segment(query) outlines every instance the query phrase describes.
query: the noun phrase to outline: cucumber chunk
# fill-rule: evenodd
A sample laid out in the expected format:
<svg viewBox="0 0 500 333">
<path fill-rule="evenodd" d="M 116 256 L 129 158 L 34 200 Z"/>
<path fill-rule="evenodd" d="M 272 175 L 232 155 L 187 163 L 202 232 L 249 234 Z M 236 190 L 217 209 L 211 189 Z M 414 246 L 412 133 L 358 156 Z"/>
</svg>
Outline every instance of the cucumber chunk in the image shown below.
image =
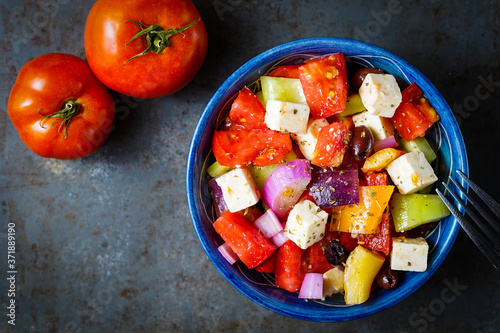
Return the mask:
<svg viewBox="0 0 500 333">
<path fill-rule="evenodd" d="M 267 103 L 265 100 L 264 95 L 263 97 L 263 92 L 260 90 L 255 94 L 256 96 L 262 104 L 264 107 L 264 108 L 266 107 L 266 103 Z"/>
<path fill-rule="evenodd" d="M 361 98 L 359 94 L 354 94 L 349 96 L 348 95 L 344 111 L 336 115 L 339 118 L 341 118 L 359 113 L 360 113 L 366 110 L 366 108 L 363 104 Z"/>
<path fill-rule="evenodd" d="M 426 223 L 436 222 L 449 215 L 450 215 L 450 212 L 437 194 L 411 194 L 403 195 L 399 193 L 395 193 L 392 198 L 390 204 L 393 221 L 397 232 L 401 232 L 409 230 Z"/>
<path fill-rule="evenodd" d="M 289 78 L 277 77 L 261 76 L 261 83 L 262 91 L 264 99 L 263 105 L 266 106 L 267 102 L 271 100 L 275 100 L 294 103 L 307 104 L 307 102 L 299 79 L 293 79 Z"/>
<path fill-rule="evenodd" d="M 419 151 L 423 152 L 428 162 L 431 163 L 435 160 L 437 156 L 432 148 L 424 137 L 418 137 L 410 141 L 406 141 L 405 139 L 401 138 L 400 143 L 400 147 L 404 150 L 410 152 L 415 151 Z"/>
<path fill-rule="evenodd" d="M 217 161 L 208 167 L 207 172 L 212 178 L 216 178 L 232 169 L 231 167 L 224 166 L 220 165 Z"/>
</svg>

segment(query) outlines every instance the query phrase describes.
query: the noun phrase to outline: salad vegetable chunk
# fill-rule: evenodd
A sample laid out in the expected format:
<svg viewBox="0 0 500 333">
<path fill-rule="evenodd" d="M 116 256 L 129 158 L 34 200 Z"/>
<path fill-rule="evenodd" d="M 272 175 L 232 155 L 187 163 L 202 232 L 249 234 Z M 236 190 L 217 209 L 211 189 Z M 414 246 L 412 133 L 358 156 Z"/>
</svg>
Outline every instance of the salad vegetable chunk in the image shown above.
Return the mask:
<svg viewBox="0 0 500 333">
<path fill-rule="evenodd" d="M 209 186 L 217 217 L 213 227 L 221 238 L 219 252 L 231 265 L 240 260 L 247 268 L 274 275 L 275 286 L 297 294 L 299 298 L 324 300 L 330 297 L 343 297 L 347 305 L 364 303 L 375 288 L 392 289 L 397 285 L 399 271 L 426 271 L 429 246 L 424 236 L 436 222 L 450 214 L 437 195 L 427 194 L 437 179 L 435 172 L 438 161 L 436 153 L 426 138 L 426 133 L 439 119 L 439 115 L 415 83 L 401 88 L 395 76 L 380 69 L 363 68 L 348 77 L 348 69 L 344 55 L 340 53 L 310 59 L 301 64 L 278 66 L 260 78 L 257 91 L 245 87 L 238 93 L 223 124 L 214 132 L 212 146 L 215 162 L 208 168 Z"/>
</svg>

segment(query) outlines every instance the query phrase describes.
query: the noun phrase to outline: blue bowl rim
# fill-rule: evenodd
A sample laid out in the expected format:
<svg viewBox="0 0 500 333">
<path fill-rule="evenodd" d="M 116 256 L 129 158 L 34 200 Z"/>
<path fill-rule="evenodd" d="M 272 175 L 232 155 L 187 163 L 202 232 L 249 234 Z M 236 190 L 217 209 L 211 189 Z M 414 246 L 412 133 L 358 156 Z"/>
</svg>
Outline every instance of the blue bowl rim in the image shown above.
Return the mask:
<svg viewBox="0 0 500 333">
<path fill-rule="evenodd" d="M 240 292 L 262 306 L 277 313 L 298 319 L 310 321 L 330 322 L 350 320 L 371 315 L 386 309 L 398 303 L 416 290 L 432 276 L 442 263 L 449 252 L 455 240 L 459 230 L 459 225 L 456 219 L 452 218 L 448 223 L 452 223 L 451 232 L 444 236 L 443 246 L 438 249 L 435 255 L 434 265 L 430 266 L 427 271 L 419 274 L 415 283 L 398 292 L 404 297 L 385 297 L 367 305 L 363 304 L 332 310 L 332 316 L 325 316 L 325 312 L 311 313 L 285 307 L 278 301 L 266 302 L 251 289 L 234 278 L 234 274 L 222 266 L 220 261 L 215 256 L 215 251 L 207 241 L 201 227 L 201 221 L 197 213 L 195 202 L 194 182 L 196 170 L 196 143 L 200 141 L 205 125 L 218 102 L 227 90 L 236 82 L 250 73 L 273 61 L 278 61 L 284 57 L 278 55 L 289 55 L 298 52 L 292 52 L 299 49 L 301 53 L 320 48 L 348 50 L 352 49 L 361 54 L 365 52 L 391 59 L 413 77 L 417 77 L 431 89 L 423 92 L 430 100 L 441 105 L 440 115 L 444 112 L 451 116 L 452 126 L 452 134 L 455 138 L 458 163 L 454 168 L 462 171 L 465 175 L 469 174 L 466 149 L 461 132 L 452 112 L 444 98 L 431 82 L 420 72 L 404 59 L 380 47 L 360 41 L 345 38 L 327 37 L 301 39 L 276 46 L 252 58 L 230 75 L 217 90 L 210 100 L 202 113 L 195 129 L 188 154 L 186 181 L 186 190 L 189 210 L 196 233 L 205 251 L 220 273 Z"/>
</svg>

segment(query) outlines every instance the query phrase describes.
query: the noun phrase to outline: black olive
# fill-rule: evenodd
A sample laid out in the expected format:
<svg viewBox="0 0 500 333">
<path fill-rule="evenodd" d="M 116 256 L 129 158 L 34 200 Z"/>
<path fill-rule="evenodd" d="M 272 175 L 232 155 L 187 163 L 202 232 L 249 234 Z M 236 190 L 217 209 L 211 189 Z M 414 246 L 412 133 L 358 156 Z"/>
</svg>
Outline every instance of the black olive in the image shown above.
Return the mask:
<svg viewBox="0 0 500 333">
<path fill-rule="evenodd" d="M 384 74 L 384 71 L 380 69 L 374 68 L 363 68 L 355 72 L 351 79 L 351 88 L 355 90 L 356 91 L 358 91 L 362 84 L 367 74 L 371 73 L 376 74 Z"/>
<path fill-rule="evenodd" d="M 325 257 L 329 264 L 334 265 L 340 265 L 346 261 L 348 255 L 344 247 L 340 241 L 336 240 L 333 240 L 327 244 L 325 248 Z"/>
<path fill-rule="evenodd" d="M 389 262 L 385 262 L 384 264 L 378 273 L 376 277 L 377 282 L 380 287 L 387 290 L 392 289 L 398 284 L 398 272 L 391 269 L 390 266 Z"/>
<path fill-rule="evenodd" d="M 351 143 L 351 153 L 355 160 L 359 161 L 364 159 L 370 155 L 373 149 L 374 141 L 373 134 L 369 128 L 363 125 L 359 126 L 355 126 L 353 136 Z"/>
</svg>

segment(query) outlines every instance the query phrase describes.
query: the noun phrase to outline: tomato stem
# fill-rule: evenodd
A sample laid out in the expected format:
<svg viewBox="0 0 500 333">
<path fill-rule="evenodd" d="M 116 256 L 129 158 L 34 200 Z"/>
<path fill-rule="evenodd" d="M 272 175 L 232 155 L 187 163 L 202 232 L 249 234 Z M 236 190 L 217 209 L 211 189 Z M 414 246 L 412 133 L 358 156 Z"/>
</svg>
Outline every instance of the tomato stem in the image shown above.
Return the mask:
<svg viewBox="0 0 500 333">
<path fill-rule="evenodd" d="M 133 59 L 144 55 L 152 51 L 157 54 L 161 54 L 165 48 L 169 46 L 171 42 L 169 39 L 172 36 L 176 34 L 181 33 L 196 24 L 201 18 L 187 25 L 177 29 L 172 28 L 165 30 L 161 26 L 153 24 L 149 26 L 149 27 L 141 22 L 137 22 L 132 20 L 124 21 L 129 22 L 136 24 L 141 30 L 135 35 L 132 38 L 126 45 L 128 45 L 134 40 L 145 34 L 147 48 L 142 52 L 132 57 L 126 61 L 121 65 L 123 65 Z"/>
<path fill-rule="evenodd" d="M 43 117 L 40 121 L 40 125 L 43 129 L 44 127 L 42 123 L 45 119 L 50 118 L 55 118 L 52 123 L 53 127 L 56 120 L 62 120 L 58 128 L 58 132 L 61 133 L 61 129 L 64 128 L 64 139 L 68 138 L 67 137 L 67 130 L 73 118 L 80 113 L 81 105 L 77 103 L 75 99 L 69 99 L 65 101 L 60 110 L 50 114 L 44 115 L 40 113 L 41 109 L 38 110 L 38 113 Z"/>
</svg>

